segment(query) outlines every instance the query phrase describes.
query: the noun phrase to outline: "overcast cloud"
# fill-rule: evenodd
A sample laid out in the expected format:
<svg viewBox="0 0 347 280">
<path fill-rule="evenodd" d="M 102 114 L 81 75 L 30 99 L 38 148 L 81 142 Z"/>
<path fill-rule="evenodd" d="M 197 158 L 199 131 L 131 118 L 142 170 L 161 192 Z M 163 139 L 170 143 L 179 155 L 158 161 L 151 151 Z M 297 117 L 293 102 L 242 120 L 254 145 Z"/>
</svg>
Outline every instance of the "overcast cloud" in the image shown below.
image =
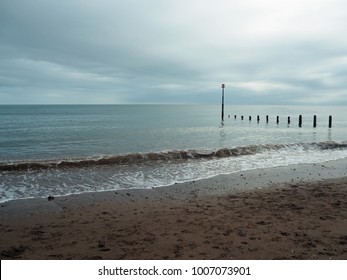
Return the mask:
<svg viewBox="0 0 347 280">
<path fill-rule="evenodd" d="M 324 105 L 329 104 L 347 105 L 347 1 L 341 0 L 168 0 L 97 0 L 93 1 L 81 0 L 0 0 L 0 104 L 48 104 L 99 103 L 103 104 L 136 103 L 220 103 L 220 83 L 226 83 L 227 103 L 244 104 Z"/>
</svg>

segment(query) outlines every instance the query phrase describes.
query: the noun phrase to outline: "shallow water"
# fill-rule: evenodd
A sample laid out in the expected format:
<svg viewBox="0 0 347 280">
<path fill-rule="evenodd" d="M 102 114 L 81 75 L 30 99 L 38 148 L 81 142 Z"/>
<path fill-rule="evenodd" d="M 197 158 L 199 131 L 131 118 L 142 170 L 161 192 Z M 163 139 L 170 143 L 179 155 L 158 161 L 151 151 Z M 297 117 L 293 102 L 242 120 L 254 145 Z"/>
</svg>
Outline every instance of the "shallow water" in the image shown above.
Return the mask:
<svg viewBox="0 0 347 280">
<path fill-rule="evenodd" d="M 73 106 L 0 106 L 0 200 L 4 201 L 13 199 L 31 197 L 45 197 L 49 195 L 61 195 L 91 191 L 131 188 L 150 188 L 245 170 L 301 163 L 317 163 L 346 157 L 347 123 L 344 118 L 346 107 L 318 107 L 226 106 L 226 119 L 221 123 L 219 106 L 157 105 L 137 105 Z M 298 114 L 303 115 L 303 126 L 298 128 Z M 333 128 L 328 128 L 328 116 L 333 115 Z M 313 114 L 317 114 L 318 126 L 313 128 Z M 291 124 L 287 123 L 287 116 L 291 116 Z M 265 115 L 269 115 L 269 124 L 265 120 Z M 281 121 L 276 125 L 276 115 Z M 248 116 L 252 116 L 252 121 L 248 120 Z M 256 122 L 259 114 L 260 121 Z"/>
</svg>

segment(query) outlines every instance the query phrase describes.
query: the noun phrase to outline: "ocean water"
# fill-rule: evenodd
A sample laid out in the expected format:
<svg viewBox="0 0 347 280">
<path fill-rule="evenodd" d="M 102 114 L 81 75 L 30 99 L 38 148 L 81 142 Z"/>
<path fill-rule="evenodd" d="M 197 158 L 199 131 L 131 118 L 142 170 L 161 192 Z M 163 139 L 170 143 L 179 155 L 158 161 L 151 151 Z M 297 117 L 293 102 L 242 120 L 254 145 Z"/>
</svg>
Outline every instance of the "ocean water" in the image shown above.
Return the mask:
<svg viewBox="0 0 347 280">
<path fill-rule="evenodd" d="M 233 106 L 225 106 L 225 120 L 221 123 L 221 107 L 212 105 L 34 105 L 29 106 L 0 106 L 0 201 L 34 197 L 44 197 L 94 191 L 115 190 L 133 188 L 151 188 L 241 171 L 265 167 L 271 167 L 302 163 L 318 163 L 347 157 L 347 128 L 346 107 L 339 107 Z M 333 128 L 327 127 L 329 115 L 333 117 Z M 298 126 L 298 115 L 303 117 L 302 127 Z M 313 115 L 317 115 L 317 127 L 313 127 Z M 292 119 L 288 125 L 288 115 Z M 275 122 L 279 115 L 279 124 Z M 269 115 L 269 122 L 264 118 Z"/>
</svg>

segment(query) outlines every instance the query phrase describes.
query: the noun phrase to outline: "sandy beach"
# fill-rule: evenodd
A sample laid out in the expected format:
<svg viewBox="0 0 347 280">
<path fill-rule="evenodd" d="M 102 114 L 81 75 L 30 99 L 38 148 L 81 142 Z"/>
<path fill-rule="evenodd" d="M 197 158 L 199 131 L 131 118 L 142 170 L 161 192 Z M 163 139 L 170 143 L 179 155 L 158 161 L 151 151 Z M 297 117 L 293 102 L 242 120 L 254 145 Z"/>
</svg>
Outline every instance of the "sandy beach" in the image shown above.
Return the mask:
<svg viewBox="0 0 347 280">
<path fill-rule="evenodd" d="M 5 202 L 0 205 L 0 245 L 1 259 L 327 259 L 347 259 L 347 160 L 341 160 L 318 164 L 297 165 L 267 169 L 261 169 L 218 176 L 213 178 L 146 190 L 128 190 L 72 195 L 52 198 L 28 199 Z"/>
</svg>

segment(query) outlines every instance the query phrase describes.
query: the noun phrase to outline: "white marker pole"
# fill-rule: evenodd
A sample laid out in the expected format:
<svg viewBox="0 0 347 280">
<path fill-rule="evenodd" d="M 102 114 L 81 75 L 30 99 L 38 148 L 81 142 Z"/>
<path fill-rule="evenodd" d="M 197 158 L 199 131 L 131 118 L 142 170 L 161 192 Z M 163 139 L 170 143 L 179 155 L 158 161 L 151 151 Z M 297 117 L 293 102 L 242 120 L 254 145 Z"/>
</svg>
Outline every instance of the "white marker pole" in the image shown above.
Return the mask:
<svg viewBox="0 0 347 280">
<path fill-rule="evenodd" d="M 222 110 L 221 117 L 223 123 L 224 120 L 224 94 L 225 84 L 223 84 L 225 83 L 221 84 L 222 92 Z"/>
</svg>

